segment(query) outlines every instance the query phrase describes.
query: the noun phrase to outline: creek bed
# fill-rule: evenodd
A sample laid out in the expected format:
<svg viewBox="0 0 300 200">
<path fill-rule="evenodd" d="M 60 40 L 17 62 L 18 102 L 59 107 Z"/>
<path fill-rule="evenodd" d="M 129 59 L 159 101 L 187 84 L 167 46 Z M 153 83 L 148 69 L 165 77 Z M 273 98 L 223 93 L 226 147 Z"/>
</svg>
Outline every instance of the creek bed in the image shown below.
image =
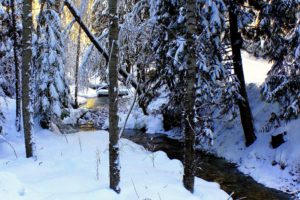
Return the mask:
<svg viewBox="0 0 300 200">
<path fill-rule="evenodd" d="M 216 157 L 212 155 L 199 151 L 197 151 L 195 155 L 196 169 L 196 176 L 209 181 L 218 182 L 223 190 L 230 194 L 233 192 L 235 193 L 232 195 L 233 199 L 262 200 L 286 200 L 293 199 L 291 196 L 281 191 L 265 187 L 265 186 L 256 182 L 252 177 L 245 175 L 238 171 L 237 167 L 233 164 L 228 162 L 224 159 Z M 173 139 L 161 134 L 146 134 L 140 131 L 134 130 L 125 130 L 122 137 L 130 140 L 145 147 L 148 150 L 152 151 L 156 151 L 160 150 L 166 152 L 168 156 L 172 159 L 178 159 L 183 161 L 183 143 Z"/>
<path fill-rule="evenodd" d="M 254 200 L 288 200 L 293 199 L 291 195 L 275 189 L 268 188 L 261 184 L 256 182 L 253 178 L 239 172 L 236 165 L 228 162 L 224 159 L 199 151 L 197 151 L 195 155 L 196 168 L 195 173 L 196 176 L 208 181 L 216 182 L 220 184 L 221 188 L 229 194 L 234 193 L 232 196 L 235 200 L 239 199 Z M 147 134 L 138 130 L 125 130 L 122 137 L 130 140 L 145 147 L 148 151 L 158 151 L 158 150 L 166 152 L 169 158 L 183 161 L 183 143 L 177 140 L 169 138 L 165 135 L 159 134 Z M 108 109 L 108 98 L 103 97 L 99 98 L 93 98 L 87 99 L 87 104 L 83 107 L 94 110 Z M 87 124 L 78 128 L 82 131 L 91 130 L 95 130 L 92 124 Z M 121 104 L 129 100 L 127 99 L 121 98 Z"/>
</svg>

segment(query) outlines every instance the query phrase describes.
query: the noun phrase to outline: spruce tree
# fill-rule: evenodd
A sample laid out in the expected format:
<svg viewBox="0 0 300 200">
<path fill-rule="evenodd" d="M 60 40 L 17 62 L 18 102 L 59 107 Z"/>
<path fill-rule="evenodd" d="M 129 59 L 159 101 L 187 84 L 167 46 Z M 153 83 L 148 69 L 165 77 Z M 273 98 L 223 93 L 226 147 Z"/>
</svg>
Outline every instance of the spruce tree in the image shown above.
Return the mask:
<svg viewBox="0 0 300 200">
<path fill-rule="evenodd" d="M 69 90 L 65 79 L 64 62 L 64 45 L 63 41 L 60 17 L 57 8 L 57 2 L 47 1 L 45 3 L 44 7 L 39 14 L 38 19 L 38 32 L 36 44 L 37 48 L 36 57 L 36 80 L 37 100 L 36 102 L 37 112 L 40 116 L 41 127 L 49 128 L 50 123 L 56 116 L 59 120 L 63 115 L 63 114 L 69 107 Z"/>
</svg>

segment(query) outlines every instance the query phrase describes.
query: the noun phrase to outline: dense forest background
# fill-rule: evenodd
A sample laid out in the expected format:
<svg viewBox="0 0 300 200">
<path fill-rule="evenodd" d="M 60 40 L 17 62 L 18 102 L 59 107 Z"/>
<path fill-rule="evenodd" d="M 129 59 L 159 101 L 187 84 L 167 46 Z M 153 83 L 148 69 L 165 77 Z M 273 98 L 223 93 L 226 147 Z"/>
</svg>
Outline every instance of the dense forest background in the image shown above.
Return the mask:
<svg viewBox="0 0 300 200">
<path fill-rule="evenodd" d="M 132 110 L 137 110 L 145 116 L 161 116 L 164 131 L 180 132 L 184 142 L 184 165 L 183 184 L 189 191 L 194 192 L 194 172 L 195 147 L 202 143 L 212 145 L 217 136 L 215 132 L 221 127 L 220 118 L 228 124 L 238 119 L 242 126 L 243 138 L 240 138 L 244 148 L 251 148 L 261 133 L 273 130 L 283 139 L 288 132 L 284 129 L 277 129 L 294 123 L 299 119 L 300 107 L 300 0 L 264 0 L 260 1 L 248 0 L 118 0 L 109 1 L 103 0 L 60 1 L 54 0 L 31 1 L 27 0 L 0 0 L 0 96 L 4 99 L 15 99 L 15 126 L 17 132 L 24 132 L 27 158 L 35 155 L 34 126 L 61 132 L 70 118 L 77 122 L 83 116 L 80 94 L 92 88 L 100 90 L 107 89 L 109 98 L 109 108 L 108 119 L 110 163 L 110 188 L 120 193 L 119 145 L 119 139 L 126 126 L 127 121 Z M 278 109 L 271 110 L 257 127 L 249 99 L 254 99 L 245 82 L 242 52 L 246 52 L 256 58 L 269 61 L 272 65 L 262 85 L 258 88 L 261 101 L 269 104 L 276 105 Z M 119 95 L 125 87 L 131 95 L 132 105 L 127 105 L 128 116 L 126 120 L 120 119 L 119 113 L 122 107 L 118 106 Z M 9 130 L 5 129 L 8 118 L 0 109 L 1 138 L 7 141 Z M 120 127 L 121 120 L 126 123 Z"/>
</svg>

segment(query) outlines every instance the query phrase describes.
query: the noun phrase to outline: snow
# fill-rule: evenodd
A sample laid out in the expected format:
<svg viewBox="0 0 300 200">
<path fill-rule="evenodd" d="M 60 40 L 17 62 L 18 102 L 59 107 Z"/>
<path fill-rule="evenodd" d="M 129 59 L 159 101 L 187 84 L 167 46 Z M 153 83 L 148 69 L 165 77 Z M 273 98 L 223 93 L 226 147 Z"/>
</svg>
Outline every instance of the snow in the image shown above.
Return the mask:
<svg viewBox="0 0 300 200">
<path fill-rule="evenodd" d="M 225 159 L 229 161 L 237 164 L 240 171 L 252 177 L 257 181 L 269 187 L 292 193 L 300 190 L 300 181 L 299 177 L 300 161 L 300 147 L 298 141 L 300 141 L 299 128 L 300 130 L 300 119 L 294 120 L 287 123 L 281 121 L 281 127 L 278 128 L 272 127 L 268 133 L 262 131 L 272 112 L 279 113 L 279 106 L 276 104 L 269 104 L 262 100 L 259 86 L 263 83 L 271 64 L 262 59 L 257 59 L 242 51 L 244 68 L 244 73 L 247 84 L 247 91 L 255 125 L 257 140 L 249 148 L 245 148 L 243 131 L 239 117 L 231 122 L 225 118 L 216 121 L 214 132 L 214 145 L 204 144 L 198 147 Z M 284 137 L 285 143 L 275 149 L 271 147 L 270 143 L 272 135 L 276 135 L 285 131 L 288 133 Z"/>
<path fill-rule="evenodd" d="M 160 92 L 160 96 L 158 97 L 148 105 L 147 109 L 148 115 L 144 115 L 142 109 L 138 107 L 136 103 L 129 117 L 125 128 L 128 129 L 140 129 L 144 128 L 146 129 L 146 133 L 152 134 L 161 133 L 165 133 L 163 126 L 163 117 L 160 113 L 160 109 L 162 105 L 166 104 L 168 101 L 168 94 L 161 87 Z M 120 128 L 123 127 L 128 113 L 120 112 L 119 115 L 120 119 L 119 126 Z M 108 120 L 106 120 L 105 125 L 105 127 L 108 127 Z"/>
<path fill-rule="evenodd" d="M 300 138 L 298 131 L 300 128 L 300 119 L 292 121 L 287 124 L 281 123 L 281 127 L 277 128 L 272 128 L 270 132 L 262 132 L 261 130 L 264 126 L 270 117 L 270 114 L 279 110 L 278 106 L 266 103 L 260 99 L 259 89 L 254 85 L 250 85 L 248 88 L 248 94 L 254 118 L 257 140 L 250 147 L 246 148 L 244 142 L 244 138 L 242 126 L 239 118 L 232 121 L 224 120 L 218 120 L 214 132 L 214 145 L 205 144 L 200 147 L 220 157 L 223 157 L 232 162 L 238 164 L 240 171 L 251 176 L 257 181 L 268 187 L 275 188 L 284 191 L 298 191 L 300 187 L 298 176 L 299 172 L 300 156 L 300 148 L 298 142 Z M 288 134 L 284 138 L 286 142 L 274 150 L 270 144 L 272 135 L 276 135 L 284 132 L 285 130 Z"/>
<path fill-rule="evenodd" d="M 21 200 L 24 198 L 22 198 L 25 194 L 25 189 L 23 185 L 17 178 L 14 174 L 5 172 L 0 172 L 0 190 L 1 188 L 0 194 L 2 199 L 9 200 Z"/>
<path fill-rule="evenodd" d="M 85 87 L 83 88 L 79 88 L 78 93 L 78 97 L 81 97 L 82 101 L 84 100 L 82 99 L 91 98 L 97 97 L 97 93 L 96 89 L 92 89 L 91 87 Z M 75 93 L 75 85 L 71 85 L 69 87 L 70 89 L 70 93 L 73 97 Z"/>
<path fill-rule="evenodd" d="M 253 56 L 244 51 L 242 51 L 243 66 L 244 72 L 245 80 L 247 84 L 254 83 L 258 85 L 262 84 L 264 82 L 268 72 L 271 69 L 272 63 L 260 58 L 256 58 Z"/>
<path fill-rule="evenodd" d="M 194 195 L 183 188 L 182 182 L 183 166 L 179 160 L 170 160 L 165 153 L 160 151 L 152 153 L 144 149 L 143 147 L 125 139 L 121 139 L 120 144 L 121 182 L 120 181 L 121 193 L 117 194 L 109 189 L 109 179 L 108 138 L 109 134 L 105 131 L 83 132 L 65 135 L 52 133 L 48 130 L 44 130 L 39 127 L 35 127 L 36 154 L 36 159 L 25 159 L 24 138 L 18 133 L 16 133 L 14 126 L 14 100 L 8 99 L 5 104 L 2 99 L 1 105 L 7 121 L 4 126 L 7 134 L 4 136 L 14 148 L 19 158 L 16 158 L 11 148 L 6 143 L 0 143 L 0 199 L 11 200 L 64 200 L 103 199 L 107 200 L 164 199 L 180 200 L 184 199 L 189 200 L 227 200 L 230 196 L 220 189 L 218 183 L 208 182 L 199 178 L 195 179 L 195 190 Z"/>
<path fill-rule="evenodd" d="M 97 89 L 96 91 L 98 96 L 108 96 L 109 94 L 109 93 L 108 89 Z M 120 88 L 118 91 L 118 95 L 122 96 L 127 95 L 129 94 L 128 90 L 125 88 Z M 114 91 L 116 91 L 116 88 L 114 88 Z"/>
</svg>

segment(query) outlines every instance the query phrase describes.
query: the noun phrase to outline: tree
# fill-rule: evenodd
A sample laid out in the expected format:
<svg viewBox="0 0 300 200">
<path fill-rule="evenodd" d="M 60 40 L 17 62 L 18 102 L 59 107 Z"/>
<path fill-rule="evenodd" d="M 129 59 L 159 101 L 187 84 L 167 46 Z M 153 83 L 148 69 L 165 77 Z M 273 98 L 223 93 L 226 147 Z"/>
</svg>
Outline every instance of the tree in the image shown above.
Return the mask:
<svg viewBox="0 0 300 200">
<path fill-rule="evenodd" d="M 15 121 L 16 128 L 18 132 L 21 130 L 21 107 L 20 88 L 20 66 L 19 43 L 20 38 L 17 23 L 18 12 L 15 11 L 18 9 L 18 8 L 15 0 L 10 0 L 11 10 L 12 26 L 13 50 L 14 54 L 15 72 L 15 86 L 16 106 L 16 123 Z"/>
<path fill-rule="evenodd" d="M 185 83 L 184 86 L 184 109 L 183 114 L 184 126 L 183 130 L 184 134 L 184 172 L 183 181 L 185 188 L 192 192 L 194 191 L 194 164 L 193 166 L 194 158 L 195 139 L 194 118 L 195 92 L 196 74 L 197 70 L 195 45 L 194 44 L 194 33 L 196 33 L 196 21 L 195 12 L 196 0 L 187 0 L 186 5 L 186 25 L 187 29 L 186 38 L 187 60 L 187 68 L 185 71 L 184 79 Z"/>
<path fill-rule="evenodd" d="M 15 83 L 14 61 L 13 42 L 12 31 L 12 27 L 9 7 L 10 9 L 10 2 L 8 1 L 0 0 L 0 77 L 1 75 L 0 84 L 0 95 L 3 96 L 13 97 L 15 93 L 14 83 Z"/>
<path fill-rule="evenodd" d="M 36 66 L 37 64 L 36 77 L 36 85 L 37 95 L 36 106 L 37 112 L 40 118 L 40 123 L 43 128 L 49 128 L 51 122 L 56 116 L 58 119 L 63 118 L 65 112 L 68 112 L 69 106 L 69 89 L 65 78 L 64 63 L 64 46 L 61 28 L 61 24 L 57 1 L 52 2 L 48 0 L 44 2 L 45 9 L 41 9 L 38 18 L 38 34 L 36 43 L 37 47 Z"/>
<path fill-rule="evenodd" d="M 34 145 L 33 138 L 33 127 L 32 112 L 33 108 L 32 101 L 31 80 L 30 76 L 32 75 L 31 71 L 33 66 L 32 65 L 32 29 L 33 25 L 32 16 L 32 0 L 23 0 L 23 29 L 22 38 L 23 42 L 22 63 L 22 104 L 23 122 L 23 126 L 25 138 L 25 142 L 26 156 L 28 158 L 33 156 L 33 149 Z"/>
<path fill-rule="evenodd" d="M 108 5 L 110 18 L 109 39 L 110 49 L 109 72 L 109 152 L 110 174 L 110 188 L 119 193 L 120 191 L 119 183 L 120 181 L 120 173 L 119 152 L 119 145 L 118 147 L 119 136 L 118 123 L 119 119 L 117 114 L 118 110 L 118 51 L 119 47 L 118 46 L 118 41 L 119 27 L 117 13 L 117 0 L 110 0 Z"/>
<path fill-rule="evenodd" d="M 267 101 L 272 102 L 277 102 L 280 104 L 281 108 L 280 118 L 287 120 L 293 119 L 299 117 L 300 109 L 300 81 L 299 77 L 300 73 L 299 69 L 300 51 L 300 24 L 299 13 L 300 5 L 299 1 L 283 1 L 285 0 L 271 1 L 266 0 L 259 3 L 252 2 L 252 5 L 258 14 L 256 20 L 257 22 L 255 27 L 249 30 L 249 31 L 253 33 L 251 38 L 254 44 L 259 43 L 260 49 L 262 49 L 266 58 L 270 59 L 273 63 L 272 67 L 267 76 L 262 92 Z M 259 54 L 254 51 L 254 53 Z"/>
<path fill-rule="evenodd" d="M 252 115 L 247 95 L 245 81 L 243 71 L 241 52 L 242 44 L 242 38 L 239 32 L 238 27 L 237 6 L 235 1 L 229 1 L 229 16 L 230 32 L 230 36 L 232 52 L 232 56 L 234 71 L 238 79 L 240 85 L 239 90 L 242 98 L 238 99 L 238 104 L 240 112 L 240 117 L 244 132 L 246 146 L 250 146 L 256 139 L 254 131 L 254 127 Z"/>
<path fill-rule="evenodd" d="M 80 39 L 81 41 L 81 30 L 80 26 L 78 31 L 77 46 L 76 60 L 75 73 L 75 105 L 74 103 L 75 108 L 78 108 L 79 107 L 78 102 L 78 85 L 79 73 L 78 75 L 79 70 L 80 52 L 81 44 Z"/>
</svg>

